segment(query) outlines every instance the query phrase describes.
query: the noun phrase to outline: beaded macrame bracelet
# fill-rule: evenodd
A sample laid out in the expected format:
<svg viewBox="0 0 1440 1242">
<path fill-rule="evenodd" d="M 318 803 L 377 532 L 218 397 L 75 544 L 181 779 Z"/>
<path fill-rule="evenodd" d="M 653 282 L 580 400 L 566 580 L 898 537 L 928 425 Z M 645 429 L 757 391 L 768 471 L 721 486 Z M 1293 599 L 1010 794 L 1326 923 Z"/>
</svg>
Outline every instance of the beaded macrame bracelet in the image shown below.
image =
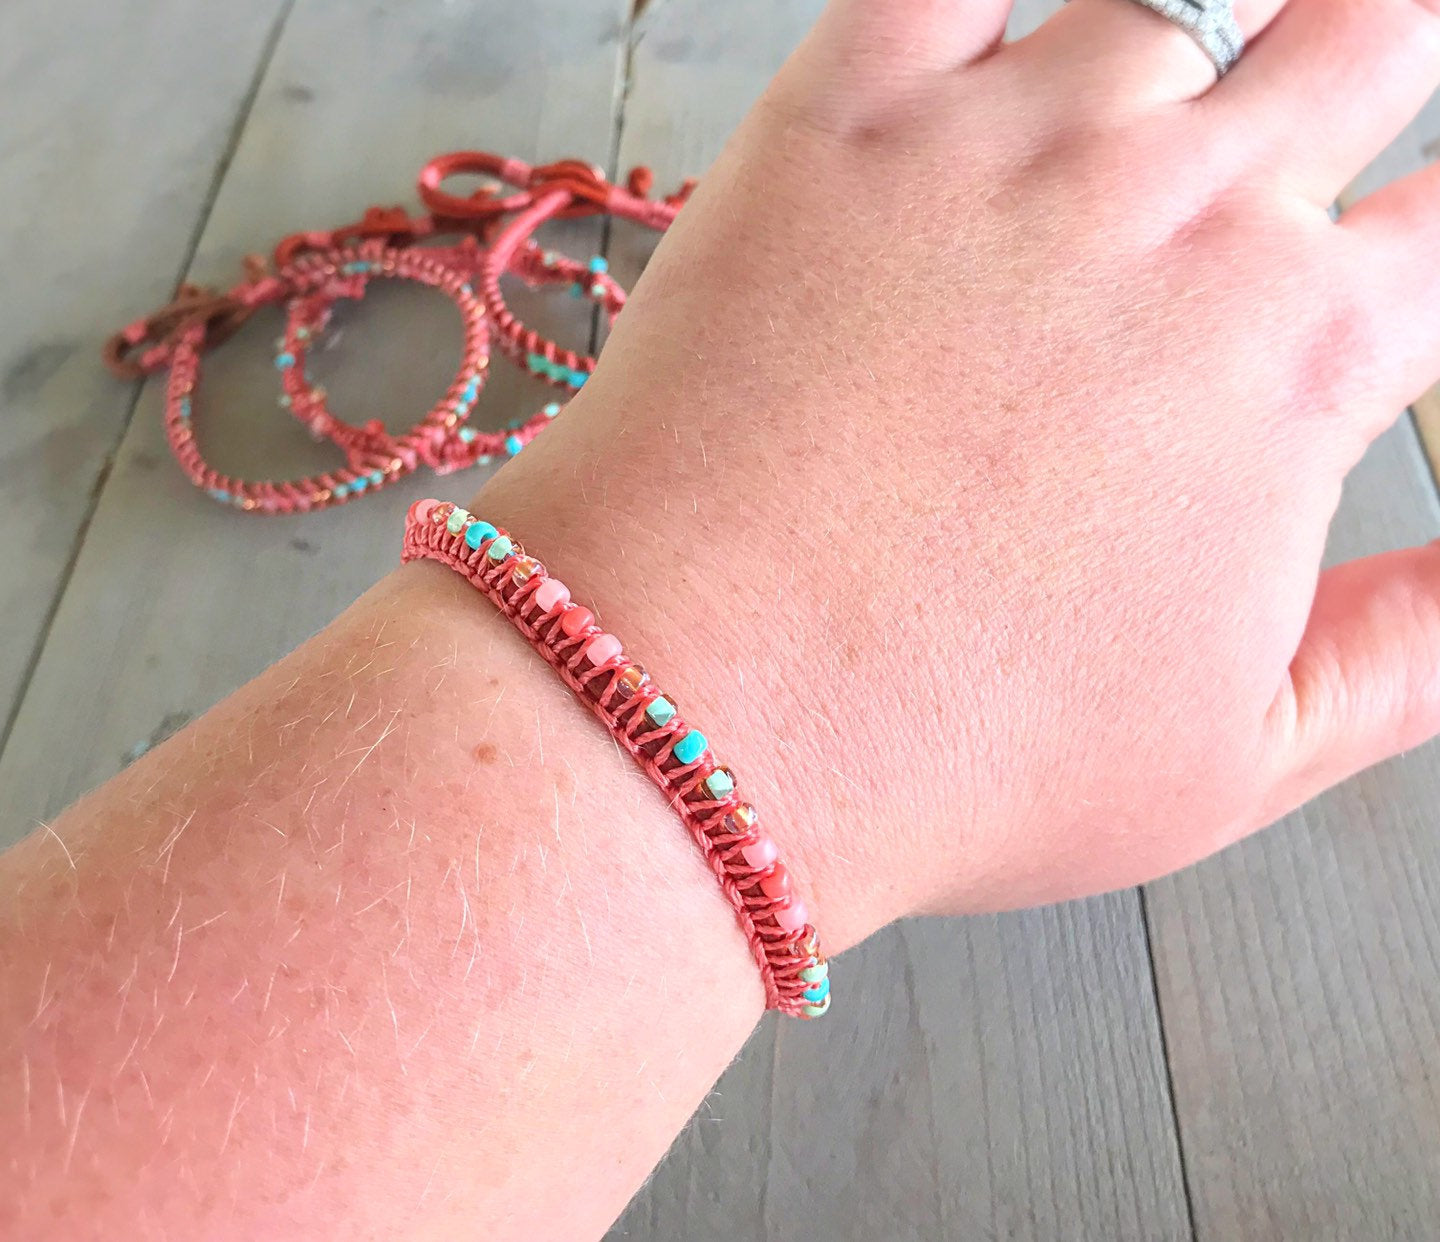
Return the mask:
<svg viewBox="0 0 1440 1242">
<path fill-rule="evenodd" d="M 251 308 L 268 303 L 303 301 L 342 282 L 378 277 L 409 279 L 435 287 L 449 296 L 461 311 L 464 333 L 461 367 L 445 396 L 407 431 L 391 435 L 377 419 L 358 427 L 338 419 L 317 401 L 297 412 L 316 435 L 333 441 L 346 457 L 341 468 L 292 480 L 242 480 L 216 470 L 205 460 L 195 432 L 195 396 L 205 338 L 203 323 L 188 326 L 171 341 L 165 417 L 166 433 L 172 452 L 188 477 L 214 500 L 245 510 L 266 513 L 303 512 L 338 504 L 379 489 L 415 470 L 419 464 L 442 465 L 444 449 L 461 417 L 456 405 L 477 393 L 489 364 L 489 327 L 482 306 L 464 274 L 424 249 L 395 249 L 375 240 L 343 249 L 306 252 L 280 273 L 243 288 L 239 294 Z M 283 370 L 291 368 L 308 329 L 303 321 L 288 328 L 275 364 Z M 288 390 L 280 400 L 293 404 Z"/>
<path fill-rule="evenodd" d="M 594 370 L 595 358 L 561 346 L 522 323 L 507 306 L 501 287 L 501 277 L 508 271 L 524 267 L 522 247 L 536 251 L 532 236 L 543 224 L 564 214 L 572 205 L 571 190 L 557 189 L 541 195 L 530 205 L 520 212 L 497 234 L 477 273 L 477 283 L 500 350 L 536 377 L 571 391 L 582 387 Z M 604 212 L 662 232 L 672 223 L 679 206 L 668 200 L 652 201 L 611 186 L 603 204 Z M 599 303 L 613 319 L 623 305 L 623 295 L 608 277 L 606 260 L 598 256 L 591 260 L 591 279 L 579 289 Z M 544 264 L 547 252 L 539 252 Z"/>
<path fill-rule="evenodd" d="M 248 513 L 282 514 L 327 507 L 372 493 L 423 465 L 443 473 L 520 451 L 562 408 L 557 400 L 495 432 L 481 432 L 467 424 L 487 375 L 492 335 L 505 353 L 537 376 L 573 392 L 593 371 L 594 358 L 562 348 L 519 322 L 504 303 L 499 280 L 508 270 L 533 286 L 562 285 L 599 306 L 612 320 L 626 300 L 600 256 L 581 263 L 539 248 L 532 234 L 545 220 L 611 214 L 663 230 L 689 197 L 694 181 L 664 199 L 651 200 L 652 176 L 643 166 L 632 169 L 623 186 L 610 183 L 598 168 L 574 159 L 536 167 L 485 152 L 461 151 L 435 157 L 420 172 L 419 193 L 429 214 L 411 215 L 402 207 L 370 206 L 358 220 L 337 228 L 293 233 L 275 246 L 272 265 L 253 255 L 245 260 L 245 279 L 226 292 L 183 284 L 169 304 L 112 334 L 101 353 L 108 367 L 122 378 L 133 379 L 168 369 L 165 421 L 167 441 L 187 477 L 215 500 Z M 362 298 L 376 277 L 414 280 L 441 290 L 459 307 L 466 331 L 460 368 L 446 394 L 406 432 L 391 434 L 377 418 L 358 426 L 334 416 L 324 390 L 309 377 L 305 363 L 337 300 Z M 238 479 L 210 467 L 199 446 L 194 419 L 201 355 L 230 338 L 259 307 L 284 303 L 288 319 L 275 356 L 283 387 L 279 402 L 318 437 L 331 440 L 346 455 L 343 467 L 302 478 L 266 482 Z M 490 179 L 463 197 L 443 189 L 445 179 L 464 173 Z"/>
<path fill-rule="evenodd" d="M 826 1013 L 830 1003 L 829 965 L 773 840 L 761 831 L 755 809 L 739 797 L 733 772 L 715 762 L 706 737 L 683 720 L 672 698 L 662 693 L 642 667 L 627 658 L 618 639 L 599 628 L 592 610 L 572 601 L 570 591 L 504 531 L 449 503 L 423 500 L 410 507 L 401 560 L 430 559 L 452 568 L 487 596 L 601 721 L 678 812 L 730 901 L 762 977 L 767 1006 L 792 1016 L 814 1018 Z"/>
</svg>

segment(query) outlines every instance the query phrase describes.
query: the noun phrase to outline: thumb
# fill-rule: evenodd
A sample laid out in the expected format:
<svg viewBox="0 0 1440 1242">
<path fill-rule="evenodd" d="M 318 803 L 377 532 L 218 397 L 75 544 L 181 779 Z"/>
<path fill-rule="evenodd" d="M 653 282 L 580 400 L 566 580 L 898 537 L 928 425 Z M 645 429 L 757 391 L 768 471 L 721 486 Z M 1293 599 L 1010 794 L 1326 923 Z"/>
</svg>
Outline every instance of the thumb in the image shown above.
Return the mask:
<svg viewBox="0 0 1440 1242">
<path fill-rule="evenodd" d="M 1274 818 L 1360 770 L 1414 746 L 1440 732 L 1440 542 L 1422 547 L 1382 554 L 1343 564 L 1322 573 L 1308 626 L 1272 713 L 1280 777 L 1274 793 Z"/>
</svg>

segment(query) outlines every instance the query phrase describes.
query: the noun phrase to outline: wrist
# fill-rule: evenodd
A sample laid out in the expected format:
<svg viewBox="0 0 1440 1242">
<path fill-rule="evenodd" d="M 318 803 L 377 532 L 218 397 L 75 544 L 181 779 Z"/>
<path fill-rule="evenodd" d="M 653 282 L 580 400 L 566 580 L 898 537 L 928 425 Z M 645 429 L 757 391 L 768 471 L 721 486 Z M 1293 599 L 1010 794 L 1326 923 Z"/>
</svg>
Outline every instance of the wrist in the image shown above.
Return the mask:
<svg viewBox="0 0 1440 1242">
<path fill-rule="evenodd" d="M 548 437 L 494 478 L 470 508 L 514 533 L 557 576 L 571 583 L 604 626 L 619 636 L 630 656 L 642 662 L 733 769 L 777 844 L 827 948 L 835 953 L 920 906 L 924 895 L 904 870 L 905 852 L 885 849 L 886 833 L 876 820 L 869 775 L 884 746 L 863 695 L 845 686 L 845 649 L 863 638 L 852 621 L 838 650 L 827 647 L 824 612 L 806 604 L 820 597 L 808 588 L 792 558 L 773 558 L 783 538 L 764 542 L 767 561 L 742 545 L 717 556 L 714 540 L 696 538 L 699 516 L 660 503 L 635 507 L 605 503 L 610 494 L 645 495 L 645 486 L 620 453 L 604 456 Z M 599 403 L 588 398 L 568 416 L 576 428 Z M 700 561 L 688 552 L 693 545 L 708 549 Z"/>
</svg>

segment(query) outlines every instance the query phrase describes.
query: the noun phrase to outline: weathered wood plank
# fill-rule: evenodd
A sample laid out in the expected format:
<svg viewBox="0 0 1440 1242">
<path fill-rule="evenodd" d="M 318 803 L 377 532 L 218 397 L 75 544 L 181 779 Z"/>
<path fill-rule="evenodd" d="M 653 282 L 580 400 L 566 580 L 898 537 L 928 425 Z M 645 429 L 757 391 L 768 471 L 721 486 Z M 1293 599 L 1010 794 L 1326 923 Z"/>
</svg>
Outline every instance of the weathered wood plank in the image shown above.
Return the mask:
<svg viewBox="0 0 1440 1242">
<path fill-rule="evenodd" d="M 1061 1238 L 1165 1239 L 1190 1237 L 1138 899 L 1131 895 L 1000 919 L 916 922 L 889 931 L 836 963 L 837 991 L 847 1002 L 816 1024 L 765 1022 L 610 1236 L 616 1239 L 812 1239 Z M 736 0 L 720 9 L 701 0 L 653 2 L 637 30 L 620 163 L 650 162 L 662 187 L 705 167 L 821 5 Z M 628 278 L 648 244 L 626 229 L 617 233 L 616 269 Z M 1041 6 L 1025 5 L 1017 20 L 1032 25 Z"/>
<path fill-rule="evenodd" d="M 1341 1238 L 1432 1238 L 1440 1217 L 1440 1087 L 1430 1070 L 1440 1033 L 1440 921 L 1432 895 L 1440 890 L 1440 840 L 1433 829 L 1440 796 L 1440 747 L 1431 744 L 1356 778 L 1249 842 L 1148 890 L 1148 904 L 1180 1126 L 1199 1238 L 1229 1241 Z M 1330 561 L 1430 540 L 1440 533 L 1440 513 L 1430 472 L 1408 417 L 1377 443 L 1349 481 L 1330 542 Z M 1433 102 L 1423 118 L 1345 197 L 1349 201 L 1416 165 L 1418 134 L 1435 133 L 1440 111 Z"/>
<path fill-rule="evenodd" d="M 92 0 L 58 0 L 54 3 L 8 3 L 0 23 L 0 94 L 6 102 L 0 144 L 0 265 L 7 293 L 0 306 L 0 544 L 5 548 L 0 607 L 0 743 L 13 713 L 90 509 L 90 499 L 135 401 L 135 385 L 116 383 L 99 365 L 99 342 L 140 307 L 165 301 L 178 280 L 235 126 L 243 116 L 255 71 L 287 0 L 198 6 L 185 0 L 154 0 L 142 6 L 94 4 Z"/>
<path fill-rule="evenodd" d="M 396 562 L 404 508 L 429 490 L 460 497 L 479 484 L 477 474 L 446 480 L 424 477 L 338 511 L 286 519 L 253 518 L 219 507 L 193 490 L 169 461 L 162 437 L 158 384 L 150 383 L 118 454 L 0 766 L 0 845 L 12 841 L 317 630 Z M 530 160 L 573 154 L 603 158 L 611 150 L 628 6 L 623 0 L 544 0 L 515 11 L 418 0 L 400 6 L 372 0 L 298 0 L 284 30 L 200 244 L 192 277 L 229 282 L 243 253 L 264 248 L 284 232 L 343 223 L 373 201 L 408 200 L 421 160 L 445 148 L 489 145 Z M 458 356 L 459 332 L 452 307 L 425 290 L 382 290 L 356 312 L 316 364 L 341 413 L 358 418 L 418 410 L 440 393 Z M 279 314 L 258 319 L 208 367 L 196 404 L 196 427 L 222 467 L 292 472 L 335 460 L 275 409 L 271 340 Z M 589 324 L 583 303 L 553 296 L 544 303 L 547 319 L 570 339 L 583 340 Z M 520 381 L 500 381 L 477 420 L 498 423 L 523 412 Z M 112 319 L 128 318 L 164 291 L 142 281 L 122 291 L 128 304 L 91 328 L 93 349 Z M 597 244 L 600 226 L 592 220 L 568 238 L 576 249 Z M 53 496 L 33 502 L 48 516 L 65 512 L 69 501 Z M 105 694 L 93 693 L 94 670 L 104 669 Z"/>
</svg>

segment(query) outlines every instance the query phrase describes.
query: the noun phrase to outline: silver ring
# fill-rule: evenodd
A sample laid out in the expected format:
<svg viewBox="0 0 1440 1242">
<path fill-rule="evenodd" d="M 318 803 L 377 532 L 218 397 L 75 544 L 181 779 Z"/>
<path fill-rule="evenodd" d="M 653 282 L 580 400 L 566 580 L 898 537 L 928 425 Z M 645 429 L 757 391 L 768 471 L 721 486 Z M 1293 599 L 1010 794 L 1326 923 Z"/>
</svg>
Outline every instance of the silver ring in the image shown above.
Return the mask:
<svg viewBox="0 0 1440 1242">
<path fill-rule="evenodd" d="M 1219 75 L 1223 76 L 1238 60 L 1244 48 L 1244 37 L 1234 17 L 1232 0 L 1135 0 L 1166 18 L 1190 34 L 1214 63 Z"/>
</svg>

